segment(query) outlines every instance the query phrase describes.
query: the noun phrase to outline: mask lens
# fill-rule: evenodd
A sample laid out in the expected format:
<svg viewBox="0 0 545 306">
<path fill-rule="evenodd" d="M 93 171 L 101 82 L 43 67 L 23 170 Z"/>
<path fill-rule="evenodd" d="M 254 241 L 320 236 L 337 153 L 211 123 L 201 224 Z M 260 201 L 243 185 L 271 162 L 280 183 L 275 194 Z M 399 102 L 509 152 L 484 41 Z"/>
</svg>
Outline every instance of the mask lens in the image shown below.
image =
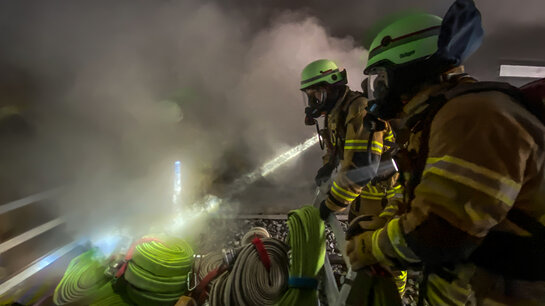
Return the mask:
<svg viewBox="0 0 545 306">
<path fill-rule="evenodd" d="M 368 89 L 369 99 L 371 100 L 384 98 L 386 96 L 388 89 L 388 80 L 387 71 L 383 68 L 378 67 L 374 69 L 370 72 L 368 84 Z"/>
<path fill-rule="evenodd" d="M 305 91 L 301 91 L 301 100 L 303 104 L 304 107 L 308 107 L 309 105 L 309 98 L 306 92 Z"/>
<path fill-rule="evenodd" d="M 313 95 L 308 97 L 308 104 L 309 106 L 314 108 L 318 108 L 320 105 L 321 104 L 319 99 L 318 99 Z"/>
<path fill-rule="evenodd" d="M 326 100 L 326 90 L 322 88 L 318 87 L 319 88 L 314 88 L 308 89 L 303 92 L 303 96 L 308 107 L 319 109 L 323 105 L 325 100 Z"/>
<path fill-rule="evenodd" d="M 319 88 L 311 88 L 303 91 L 302 94 L 303 102 L 304 100 L 306 118 L 305 119 L 305 124 L 310 125 L 314 124 L 313 118 L 318 118 L 321 114 L 321 109 L 322 105 L 321 101 L 324 95 Z"/>
<path fill-rule="evenodd" d="M 327 93 L 325 89 L 321 88 L 320 91 L 320 96 L 319 101 L 320 105 L 324 105 L 327 98 Z"/>
<path fill-rule="evenodd" d="M 371 75 L 369 75 L 367 83 L 367 90 L 368 98 L 369 100 L 373 100 L 375 99 L 374 86 L 374 82 L 377 77 L 377 75 L 373 74 Z"/>
</svg>

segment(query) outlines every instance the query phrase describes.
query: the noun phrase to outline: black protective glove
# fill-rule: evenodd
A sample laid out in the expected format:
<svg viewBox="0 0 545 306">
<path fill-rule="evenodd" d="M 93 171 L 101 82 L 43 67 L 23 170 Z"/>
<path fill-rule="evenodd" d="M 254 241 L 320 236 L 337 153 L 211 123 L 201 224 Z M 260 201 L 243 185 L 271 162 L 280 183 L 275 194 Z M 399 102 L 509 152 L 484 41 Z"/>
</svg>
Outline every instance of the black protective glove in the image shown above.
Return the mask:
<svg viewBox="0 0 545 306">
<path fill-rule="evenodd" d="M 331 213 L 333 213 L 326 205 L 325 201 L 326 200 L 322 201 L 319 208 L 320 216 L 322 220 L 327 221 L 328 217 Z"/>
<path fill-rule="evenodd" d="M 318 187 L 319 187 L 324 183 L 328 181 L 333 171 L 336 167 L 331 163 L 327 163 L 319 169 L 315 177 L 315 182 Z"/>
</svg>

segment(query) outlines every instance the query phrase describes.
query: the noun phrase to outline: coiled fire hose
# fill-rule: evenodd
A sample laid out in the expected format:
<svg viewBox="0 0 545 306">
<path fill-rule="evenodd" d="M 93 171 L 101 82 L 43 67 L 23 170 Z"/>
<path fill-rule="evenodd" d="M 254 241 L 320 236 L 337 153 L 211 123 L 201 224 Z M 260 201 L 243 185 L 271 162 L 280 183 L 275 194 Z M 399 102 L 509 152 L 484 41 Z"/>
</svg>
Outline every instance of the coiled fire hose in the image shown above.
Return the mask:
<svg viewBox="0 0 545 306">
<path fill-rule="evenodd" d="M 128 298 L 124 298 L 123 296 L 114 292 L 112 286 L 110 286 L 111 292 L 108 296 L 95 302 L 90 304 L 90 306 L 120 306 L 131 305 L 127 302 L 129 302 Z"/>
<path fill-rule="evenodd" d="M 224 256 L 223 252 L 220 251 L 216 252 L 212 252 L 206 255 L 195 261 L 194 270 L 197 276 L 199 282 L 192 294 L 195 298 L 199 304 L 203 304 L 208 296 L 208 290 L 215 281 L 218 276 L 226 270 L 226 266 L 224 263 Z"/>
<path fill-rule="evenodd" d="M 124 278 L 128 282 L 127 293 L 130 299 L 138 305 L 173 305 L 177 302 L 179 298 L 187 292 L 187 281 L 193 262 L 193 250 L 187 242 L 181 239 L 169 237 L 159 240 L 149 241 L 137 244 L 124 274 Z"/>
<path fill-rule="evenodd" d="M 225 299 L 226 305 L 273 305 L 277 303 L 287 288 L 288 271 L 289 261 L 288 254 L 289 248 L 285 243 L 279 240 L 270 238 L 264 239 L 255 238 L 254 245 L 256 240 L 261 240 L 270 261 L 268 268 L 263 261 L 263 257 L 258 248 L 252 244 L 245 247 L 239 254 L 227 281 L 226 286 L 226 290 L 231 292 L 231 297 L 232 303 L 228 303 Z"/>
<path fill-rule="evenodd" d="M 211 289 L 210 291 L 209 300 L 210 306 L 221 306 L 223 302 L 224 297 L 226 280 L 227 280 L 229 273 L 228 271 L 224 271 L 223 273 L 218 276 L 213 284 Z"/>
<path fill-rule="evenodd" d="M 256 237 L 258 237 L 262 239 L 265 238 L 270 238 L 270 234 L 269 233 L 265 228 L 261 227 L 252 227 L 243 237 L 241 240 L 241 245 L 244 246 L 253 242 L 251 241 Z"/>
<path fill-rule="evenodd" d="M 279 302 L 278 305 L 295 306 L 318 305 L 318 296 L 317 289 L 318 283 L 317 276 L 324 263 L 326 252 L 325 240 L 326 241 L 324 222 L 321 219 L 317 208 L 310 206 L 305 206 L 299 209 L 291 211 L 288 216 L 288 226 L 289 230 L 288 241 L 291 251 L 291 259 L 289 271 L 289 289 Z"/>
<path fill-rule="evenodd" d="M 288 246 L 282 241 L 272 238 L 267 238 L 261 239 L 257 237 L 250 244 L 243 247 L 238 254 L 235 262 L 229 274 L 222 274 L 216 281 L 213 286 L 210 296 L 210 303 L 212 306 L 219 305 L 229 306 L 230 305 L 247 305 L 251 306 L 270 305 L 276 305 L 287 289 L 289 259 L 288 258 Z"/>
<path fill-rule="evenodd" d="M 210 272 L 217 268 L 224 263 L 224 257 L 222 251 L 212 252 L 207 254 L 200 259 L 195 263 L 195 270 L 199 279 L 199 280 L 203 280 Z M 213 283 L 214 280 L 210 280 L 210 284 Z"/>
<path fill-rule="evenodd" d="M 57 305 L 63 305 L 72 303 L 86 305 L 96 303 L 101 304 L 101 300 L 108 299 L 116 299 L 116 295 L 113 291 L 110 279 L 104 274 L 105 268 L 101 255 L 96 249 L 92 249 L 72 259 L 62 279 L 54 291 L 53 302 Z"/>
</svg>

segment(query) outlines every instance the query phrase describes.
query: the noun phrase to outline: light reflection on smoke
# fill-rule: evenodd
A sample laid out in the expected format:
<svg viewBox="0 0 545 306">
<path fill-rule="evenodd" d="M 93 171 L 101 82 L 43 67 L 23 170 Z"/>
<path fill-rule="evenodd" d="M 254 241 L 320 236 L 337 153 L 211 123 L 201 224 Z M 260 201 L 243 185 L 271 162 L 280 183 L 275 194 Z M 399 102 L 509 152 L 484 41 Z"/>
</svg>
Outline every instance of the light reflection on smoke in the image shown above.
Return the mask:
<svg viewBox="0 0 545 306">
<path fill-rule="evenodd" d="M 221 199 L 213 195 L 208 194 L 195 204 L 185 208 L 185 211 L 176 213 L 168 229 L 169 232 L 178 232 L 192 222 L 217 210 L 223 202 L 231 200 L 230 198 L 243 191 L 250 185 L 257 181 L 260 177 L 265 177 L 284 165 L 289 161 L 303 153 L 318 142 L 318 137 L 315 135 L 304 142 L 279 155 L 266 163 L 262 166 L 250 173 L 241 177 L 234 182 L 233 187 L 225 198 Z"/>
</svg>

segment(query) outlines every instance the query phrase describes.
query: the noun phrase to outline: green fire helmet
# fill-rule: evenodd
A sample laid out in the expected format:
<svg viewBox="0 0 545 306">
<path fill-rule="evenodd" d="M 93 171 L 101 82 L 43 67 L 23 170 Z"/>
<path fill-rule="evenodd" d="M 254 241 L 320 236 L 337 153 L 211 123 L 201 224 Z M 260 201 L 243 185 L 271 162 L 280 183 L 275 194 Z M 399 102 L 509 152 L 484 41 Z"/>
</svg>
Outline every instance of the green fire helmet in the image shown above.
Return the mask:
<svg viewBox="0 0 545 306">
<path fill-rule="evenodd" d="M 441 26 L 442 19 L 434 15 L 423 13 L 417 13 L 402 18 L 386 26 L 374 39 L 371 44 L 367 65 L 363 73 L 368 74 L 374 67 L 390 65 L 398 65 L 407 63 L 433 55 L 438 49 L 437 44 Z"/>
<path fill-rule="evenodd" d="M 325 59 L 321 59 L 313 62 L 307 65 L 303 70 L 301 74 L 301 85 L 300 89 L 303 90 L 313 85 L 321 83 L 325 83 L 333 85 L 336 84 L 346 84 L 347 82 L 346 70 L 340 71 L 336 63 L 330 60 Z"/>
</svg>

